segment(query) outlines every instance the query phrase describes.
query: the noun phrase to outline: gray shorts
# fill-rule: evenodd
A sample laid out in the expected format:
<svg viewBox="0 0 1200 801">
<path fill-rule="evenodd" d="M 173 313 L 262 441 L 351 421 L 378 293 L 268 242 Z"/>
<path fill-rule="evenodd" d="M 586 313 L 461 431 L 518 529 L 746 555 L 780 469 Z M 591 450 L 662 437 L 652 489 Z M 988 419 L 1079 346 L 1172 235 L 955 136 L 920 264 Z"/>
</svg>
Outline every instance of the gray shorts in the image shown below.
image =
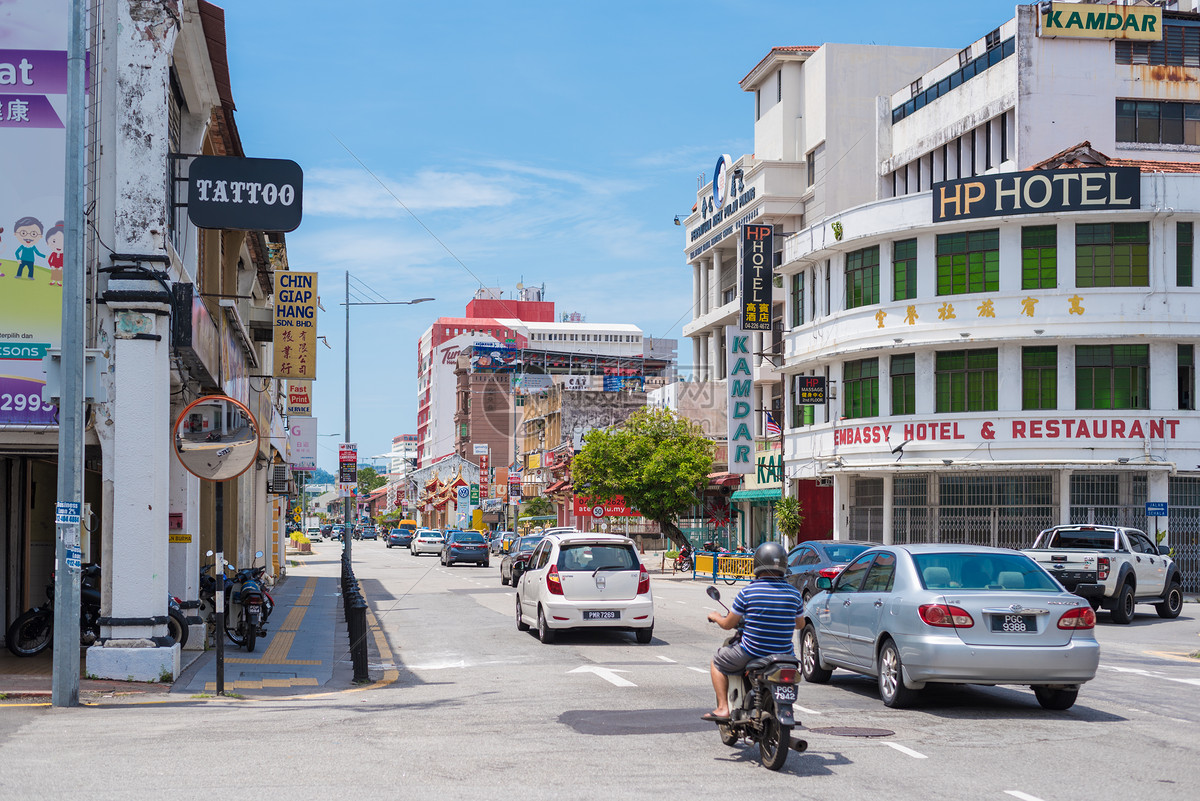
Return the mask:
<svg viewBox="0 0 1200 801">
<path fill-rule="evenodd" d="M 742 673 L 746 665 L 755 658 L 744 650 L 739 643 L 731 645 L 724 645 L 719 648 L 714 657 L 713 664 L 719 672 L 728 675 L 738 675 Z"/>
</svg>

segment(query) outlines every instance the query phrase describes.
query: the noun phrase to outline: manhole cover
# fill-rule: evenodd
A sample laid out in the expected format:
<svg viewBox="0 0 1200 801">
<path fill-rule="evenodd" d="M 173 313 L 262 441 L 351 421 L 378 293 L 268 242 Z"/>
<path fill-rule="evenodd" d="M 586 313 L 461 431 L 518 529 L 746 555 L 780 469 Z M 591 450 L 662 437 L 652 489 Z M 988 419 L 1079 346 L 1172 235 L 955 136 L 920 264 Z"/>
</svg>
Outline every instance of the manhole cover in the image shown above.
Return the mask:
<svg viewBox="0 0 1200 801">
<path fill-rule="evenodd" d="M 892 736 L 895 732 L 890 730 L 873 728 L 851 727 L 825 727 L 821 728 L 808 729 L 810 732 L 836 736 L 853 737 L 865 737 L 863 738 Z"/>
</svg>

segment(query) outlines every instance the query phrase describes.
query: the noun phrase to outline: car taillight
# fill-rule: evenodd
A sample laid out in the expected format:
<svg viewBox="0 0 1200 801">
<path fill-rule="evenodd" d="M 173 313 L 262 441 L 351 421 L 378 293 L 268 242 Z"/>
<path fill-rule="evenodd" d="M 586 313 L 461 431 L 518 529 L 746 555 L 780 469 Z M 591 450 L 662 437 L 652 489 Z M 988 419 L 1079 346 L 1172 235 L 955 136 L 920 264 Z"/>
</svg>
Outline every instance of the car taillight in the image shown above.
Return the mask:
<svg viewBox="0 0 1200 801">
<path fill-rule="evenodd" d="M 1069 630 L 1092 629 L 1095 627 L 1096 617 L 1094 612 L 1089 606 L 1075 608 L 1070 610 L 1061 617 L 1057 625 L 1059 629 Z"/>
<path fill-rule="evenodd" d="M 844 567 L 844 565 L 836 565 L 829 567 L 823 568 L 818 571 L 819 576 L 832 579 L 837 577 Z"/>
<path fill-rule="evenodd" d="M 1110 568 L 1110 561 L 1109 557 L 1098 557 L 1098 578 L 1102 581 L 1108 579 Z"/>
<path fill-rule="evenodd" d="M 563 595 L 563 591 L 560 578 L 558 572 L 557 565 L 552 565 L 547 575 L 547 589 L 550 594 L 559 595 Z"/>
<path fill-rule="evenodd" d="M 639 573 L 639 580 L 636 593 L 639 595 L 649 593 L 650 591 L 650 577 L 645 567 L 641 565 Z"/>
<path fill-rule="evenodd" d="M 465 547 L 457 543 L 452 543 L 451 546 L 452 549 L 456 549 L 458 548 Z"/>
<path fill-rule="evenodd" d="M 927 625 L 938 627 L 963 628 L 969 628 L 974 625 L 973 619 L 967 611 L 959 607 L 945 604 L 926 604 L 920 606 L 918 611 L 921 618 Z"/>
</svg>

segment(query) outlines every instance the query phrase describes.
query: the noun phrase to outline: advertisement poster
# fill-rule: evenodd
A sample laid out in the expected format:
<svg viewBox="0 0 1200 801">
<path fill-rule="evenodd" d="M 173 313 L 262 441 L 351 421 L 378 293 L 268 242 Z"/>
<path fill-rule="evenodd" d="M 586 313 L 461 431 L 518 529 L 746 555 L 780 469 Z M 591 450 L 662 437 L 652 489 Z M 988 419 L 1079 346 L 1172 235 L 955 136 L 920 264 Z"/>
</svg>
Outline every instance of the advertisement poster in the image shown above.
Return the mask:
<svg viewBox="0 0 1200 801">
<path fill-rule="evenodd" d="M 65 134 L 67 63 L 67 0 L 19 0 L 3 3 L 0 21 L 0 176 L 5 177 L 0 186 L 0 424 L 57 424 L 57 408 L 41 400 L 45 378 L 41 361 L 48 349 L 60 346 L 64 232 Z"/>
<path fill-rule="evenodd" d="M 743 227 L 739 242 L 741 303 L 742 307 L 740 328 L 744 331 L 770 331 L 772 298 L 774 254 L 774 230 L 771 225 L 759 224 L 748 224 Z"/>
<path fill-rule="evenodd" d="M 317 314 L 317 274 L 288 271 L 276 271 L 274 277 L 273 372 L 274 377 L 308 379 L 315 377 Z"/>
<path fill-rule="evenodd" d="M 305 380 L 288 380 L 288 399 L 287 412 L 288 416 L 311 416 L 312 406 L 311 381 Z"/>
<path fill-rule="evenodd" d="M 316 470 L 317 454 L 317 418 L 311 417 L 296 417 L 288 421 L 288 434 L 290 449 L 289 461 L 294 471 L 312 471 Z"/>
<path fill-rule="evenodd" d="M 600 518 L 605 517 L 636 517 L 641 515 L 636 509 L 629 508 L 625 503 L 623 496 L 616 496 L 610 502 L 602 504 L 593 502 L 589 497 L 576 495 L 574 499 L 574 512 L 576 516 Z"/>
</svg>

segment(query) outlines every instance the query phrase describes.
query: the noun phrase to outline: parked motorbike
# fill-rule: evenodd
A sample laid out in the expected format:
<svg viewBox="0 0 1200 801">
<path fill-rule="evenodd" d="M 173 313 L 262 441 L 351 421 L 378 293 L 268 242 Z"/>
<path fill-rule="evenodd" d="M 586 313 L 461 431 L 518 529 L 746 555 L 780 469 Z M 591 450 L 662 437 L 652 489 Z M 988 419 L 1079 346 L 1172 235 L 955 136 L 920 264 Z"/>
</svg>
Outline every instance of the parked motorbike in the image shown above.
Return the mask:
<svg viewBox="0 0 1200 801">
<path fill-rule="evenodd" d="M 180 599 L 168 594 L 168 633 L 181 648 L 186 645 L 189 633 L 186 619 L 182 611 Z"/>
<path fill-rule="evenodd" d="M 800 675 L 798 658 L 793 654 L 775 654 L 750 661 L 741 675 L 729 676 L 728 699 L 730 721 L 717 723 L 720 739 L 725 745 L 734 746 L 742 739 L 757 744 L 761 764 L 771 770 L 779 770 L 785 763 L 789 749 L 802 752 L 808 749 L 807 741 L 790 736 L 796 722 L 793 713 L 793 705 L 797 698 L 797 685 Z M 726 641 L 726 646 L 740 642 L 742 634 L 740 627 Z M 718 589 L 711 586 L 706 589 L 708 595 L 723 606 Z"/>
<path fill-rule="evenodd" d="M 233 571 L 233 575 L 224 581 L 225 609 L 223 625 L 226 636 L 236 645 L 250 652 L 254 650 L 257 638 L 266 635 L 265 624 L 274 606 L 273 600 L 265 590 L 262 583 L 266 567 L 236 569 L 234 565 L 226 563 L 225 568 Z M 207 565 L 202 569 L 201 582 L 201 593 L 202 610 L 207 611 L 206 617 L 212 621 L 215 616 L 216 578 L 208 573 L 212 566 Z M 259 551 L 255 553 L 255 559 L 263 557 L 263 552 Z"/>
<path fill-rule="evenodd" d="M 6 633 L 6 644 L 11 653 L 20 657 L 34 656 L 49 647 L 53 641 L 54 617 L 54 599 L 55 583 L 53 573 L 46 589 L 47 603 L 25 612 L 13 621 Z M 99 579 L 101 567 L 93 564 L 84 566 L 81 572 L 80 646 L 91 646 L 99 637 L 100 599 Z"/>
</svg>

